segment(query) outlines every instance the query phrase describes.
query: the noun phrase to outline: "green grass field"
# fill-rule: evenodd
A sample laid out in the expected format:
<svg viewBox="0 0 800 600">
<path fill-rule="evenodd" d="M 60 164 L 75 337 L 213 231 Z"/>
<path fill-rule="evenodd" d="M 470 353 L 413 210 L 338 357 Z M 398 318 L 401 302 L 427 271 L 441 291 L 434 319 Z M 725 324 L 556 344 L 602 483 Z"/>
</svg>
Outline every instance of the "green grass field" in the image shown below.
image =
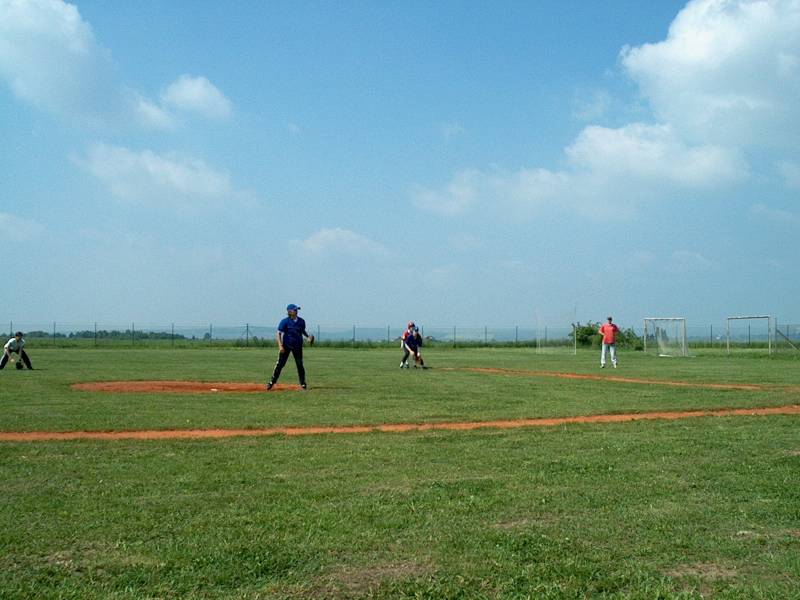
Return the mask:
<svg viewBox="0 0 800 600">
<path fill-rule="evenodd" d="M 800 417 L 775 415 L 466 431 L 243 437 L 216 440 L 0 442 L 0 598 L 797 598 L 800 580 Z M 73 391 L 71 382 L 162 379 L 263 382 L 275 361 L 275 349 L 33 349 L 34 371 L 0 371 L 0 431 L 132 430 L 442 422 L 800 404 L 800 360 L 794 356 L 701 354 L 689 359 L 659 359 L 632 352 L 621 353 L 619 369 L 599 371 L 597 354 L 519 349 L 428 349 L 429 370 L 398 370 L 399 352 L 380 349 L 310 348 L 306 354 L 310 391 L 248 394 L 114 394 Z M 769 387 L 755 392 L 466 371 L 470 367 L 566 372 L 700 383 L 758 383 Z M 291 360 L 280 381 L 297 382 Z"/>
</svg>

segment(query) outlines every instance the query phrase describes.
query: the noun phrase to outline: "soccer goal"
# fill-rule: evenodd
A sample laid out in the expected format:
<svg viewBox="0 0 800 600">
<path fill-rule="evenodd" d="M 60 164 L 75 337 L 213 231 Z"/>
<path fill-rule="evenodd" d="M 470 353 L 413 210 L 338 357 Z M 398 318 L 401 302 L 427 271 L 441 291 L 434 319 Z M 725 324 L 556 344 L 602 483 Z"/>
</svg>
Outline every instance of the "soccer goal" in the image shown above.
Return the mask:
<svg viewBox="0 0 800 600">
<path fill-rule="evenodd" d="M 645 318 L 643 341 L 645 353 L 650 353 L 661 357 L 688 356 L 688 349 L 685 318 L 675 317 L 667 318 Z"/>
<path fill-rule="evenodd" d="M 775 344 L 775 318 L 770 315 L 746 315 L 744 316 L 731 316 L 726 319 L 726 344 L 727 352 L 744 349 L 761 351 L 765 350 L 771 355 Z"/>
</svg>

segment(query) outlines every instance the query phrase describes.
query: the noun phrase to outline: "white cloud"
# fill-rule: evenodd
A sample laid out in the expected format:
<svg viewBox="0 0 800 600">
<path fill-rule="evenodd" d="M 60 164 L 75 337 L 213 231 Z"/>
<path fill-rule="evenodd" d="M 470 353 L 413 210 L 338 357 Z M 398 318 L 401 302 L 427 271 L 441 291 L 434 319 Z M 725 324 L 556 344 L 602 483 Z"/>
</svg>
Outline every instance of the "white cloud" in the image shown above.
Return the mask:
<svg viewBox="0 0 800 600">
<path fill-rule="evenodd" d="M 338 228 L 324 228 L 314 233 L 304 240 L 291 240 L 292 248 L 307 255 L 322 257 L 332 254 L 347 254 L 367 258 L 379 257 L 388 255 L 388 250 L 381 244 L 353 231 L 336 227 Z"/>
<path fill-rule="evenodd" d="M 12 214 L 0 212 L 0 238 L 6 242 L 22 242 L 31 240 L 37 238 L 44 231 L 44 227 L 38 223 L 30 220 L 18 217 Z M 11 248 L 6 244 L 6 251 Z"/>
<path fill-rule="evenodd" d="M 632 180 L 660 185 L 667 184 L 689 187 L 713 187 L 721 181 L 730 182 L 740 180 L 746 172 L 746 165 L 736 152 L 714 145 L 689 146 L 676 136 L 670 126 L 635 123 L 621 128 L 613 129 L 595 126 L 586 127 L 566 152 L 576 172 L 588 172 L 608 180 L 619 179 L 621 186 L 624 180 L 628 186 Z"/>
<path fill-rule="evenodd" d="M 623 49 L 621 55 L 622 64 L 654 108 L 659 119 L 671 124 L 687 139 L 702 140 L 706 143 L 779 145 L 796 143 L 800 127 L 800 2 L 796 0 L 696 0 L 688 3 L 671 24 L 667 38 L 661 42 Z"/>
<path fill-rule="evenodd" d="M 190 113 L 213 119 L 223 119 L 229 117 L 232 112 L 231 103 L 206 77 L 194 77 L 187 75 L 182 75 L 167 87 L 161 95 L 159 105 L 138 94 L 131 94 L 133 110 L 142 125 L 156 129 L 172 129 L 176 128 L 180 114 L 185 113 Z"/>
<path fill-rule="evenodd" d="M 474 205 L 479 194 L 479 187 L 484 179 L 483 174 L 476 170 L 465 170 L 456 174 L 444 190 L 431 190 L 419 187 L 412 190 L 413 202 L 418 208 L 445 216 L 454 216 L 465 212 Z"/>
<path fill-rule="evenodd" d="M 557 171 L 532 167 L 504 173 L 499 169 L 459 171 L 443 189 L 415 188 L 411 194 L 416 207 L 448 217 L 479 209 L 509 210 L 513 216 L 559 208 L 595 217 L 611 210 L 618 216 L 633 213 L 640 204 L 668 198 L 678 191 L 706 192 L 749 178 L 749 168 L 744 156 L 749 150 L 795 148 L 800 132 L 800 0 L 693 0 L 676 16 L 664 41 L 621 50 L 621 63 L 651 105 L 658 120 L 657 124 L 633 123 L 617 128 L 587 126 L 566 149 L 567 168 Z M 610 100 L 600 92 L 578 106 L 577 115 L 588 118 L 602 115 Z M 784 160 L 778 169 L 788 187 L 800 189 L 800 166 Z"/>
<path fill-rule="evenodd" d="M 136 103 L 134 110 L 143 125 L 156 129 L 173 129 L 176 125 L 175 118 L 168 111 L 144 98 L 140 97 Z"/>
<path fill-rule="evenodd" d="M 46 111 L 94 125 L 103 124 L 114 118 L 123 105 L 123 98 L 116 81 L 115 67 L 108 51 L 98 45 L 89 24 L 82 19 L 76 7 L 59 0 L 0 0 L 0 78 L 5 79 L 17 97 Z"/>
<path fill-rule="evenodd" d="M 165 89 L 160 106 L 123 84 L 110 52 L 97 43 L 91 25 L 82 18 L 76 6 L 59 0 L 0 0 L 0 80 L 6 81 L 17 98 L 64 119 L 95 127 L 128 125 L 132 115 L 140 126 L 159 129 L 175 128 L 176 119 L 172 111 L 188 111 L 212 118 L 227 118 L 231 112 L 231 103 L 207 78 L 183 75 Z"/>
<path fill-rule="evenodd" d="M 746 164 L 736 152 L 717 146 L 688 146 L 675 136 L 669 126 L 634 124 L 615 129 L 593 126 L 587 127 L 565 151 L 569 165 L 567 170 L 523 169 L 512 172 L 495 169 L 488 171 L 467 170 L 457 173 L 442 191 L 419 188 L 412 191 L 413 202 L 418 208 L 445 216 L 464 214 L 474 209 L 487 209 L 508 212 L 512 218 L 559 209 L 580 213 L 589 216 L 599 216 L 611 212 L 617 216 L 623 216 L 642 202 L 659 200 L 674 190 L 711 189 L 737 182 L 747 175 Z"/>
<path fill-rule="evenodd" d="M 181 75 L 177 80 L 168 86 L 161 96 L 162 104 L 179 110 L 197 113 L 210 118 L 225 118 L 231 115 L 231 102 L 206 78 L 201 76 L 195 77 L 188 75 Z"/>
<path fill-rule="evenodd" d="M 456 173 L 449 184 L 440 190 L 433 190 L 417 187 L 411 193 L 413 202 L 418 208 L 444 216 L 457 216 L 476 210 L 496 211 L 499 217 L 500 213 L 507 214 L 514 218 L 558 206 L 562 206 L 573 203 L 574 179 L 568 172 L 555 172 L 544 169 L 522 169 L 512 172 L 496 168 L 490 171 L 466 170 Z"/>
<path fill-rule="evenodd" d="M 122 147 L 98 143 L 89 148 L 86 156 L 78 161 L 107 187 L 115 197 L 129 201 L 150 204 L 175 205 L 184 208 L 219 204 L 237 195 L 230 182 L 228 175 L 214 169 L 199 159 L 174 155 L 160 155 L 148 150 L 138 152 Z"/>
</svg>

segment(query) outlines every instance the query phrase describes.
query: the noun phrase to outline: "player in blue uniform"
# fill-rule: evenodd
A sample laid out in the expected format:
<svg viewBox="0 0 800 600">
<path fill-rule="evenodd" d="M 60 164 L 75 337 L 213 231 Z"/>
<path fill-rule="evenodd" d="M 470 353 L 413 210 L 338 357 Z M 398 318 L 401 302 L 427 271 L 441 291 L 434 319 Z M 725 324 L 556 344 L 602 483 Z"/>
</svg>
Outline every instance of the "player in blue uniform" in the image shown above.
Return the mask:
<svg viewBox="0 0 800 600">
<path fill-rule="evenodd" d="M 294 356 L 299 378 L 300 385 L 303 390 L 307 389 L 306 375 L 303 360 L 303 346 L 304 338 L 308 339 L 311 346 L 314 342 L 314 336 L 307 333 L 305 321 L 298 316 L 299 306 L 290 303 L 287 307 L 287 317 L 281 320 L 276 331 L 276 340 L 279 351 L 278 359 L 271 377 L 267 384 L 267 390 L 272 389 L 288 359 L 290 354 Z"/>
</svg>

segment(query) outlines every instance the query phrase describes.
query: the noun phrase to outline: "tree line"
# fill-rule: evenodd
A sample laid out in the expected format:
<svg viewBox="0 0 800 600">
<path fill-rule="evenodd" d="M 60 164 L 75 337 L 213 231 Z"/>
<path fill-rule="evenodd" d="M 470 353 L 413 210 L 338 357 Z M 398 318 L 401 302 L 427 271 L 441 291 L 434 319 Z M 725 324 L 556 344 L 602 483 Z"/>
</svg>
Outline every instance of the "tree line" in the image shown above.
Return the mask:
<svg viewBox="0 0 800 600">
<path fill-rule="evenodd" d="M 127 330 L 88 330 L 65 333 L 37 330 L 25 332 L 25 338 L 29 339 L 46 338 L 51 339 L 55 338 L 62 339 L 97 339 L 120 340 L 183 340 L 190 339 L 181 334 L 173 334 L 169 332 L 151 332 L 135 330 L 133 332 L 129 329 Z"/>
</svg>

